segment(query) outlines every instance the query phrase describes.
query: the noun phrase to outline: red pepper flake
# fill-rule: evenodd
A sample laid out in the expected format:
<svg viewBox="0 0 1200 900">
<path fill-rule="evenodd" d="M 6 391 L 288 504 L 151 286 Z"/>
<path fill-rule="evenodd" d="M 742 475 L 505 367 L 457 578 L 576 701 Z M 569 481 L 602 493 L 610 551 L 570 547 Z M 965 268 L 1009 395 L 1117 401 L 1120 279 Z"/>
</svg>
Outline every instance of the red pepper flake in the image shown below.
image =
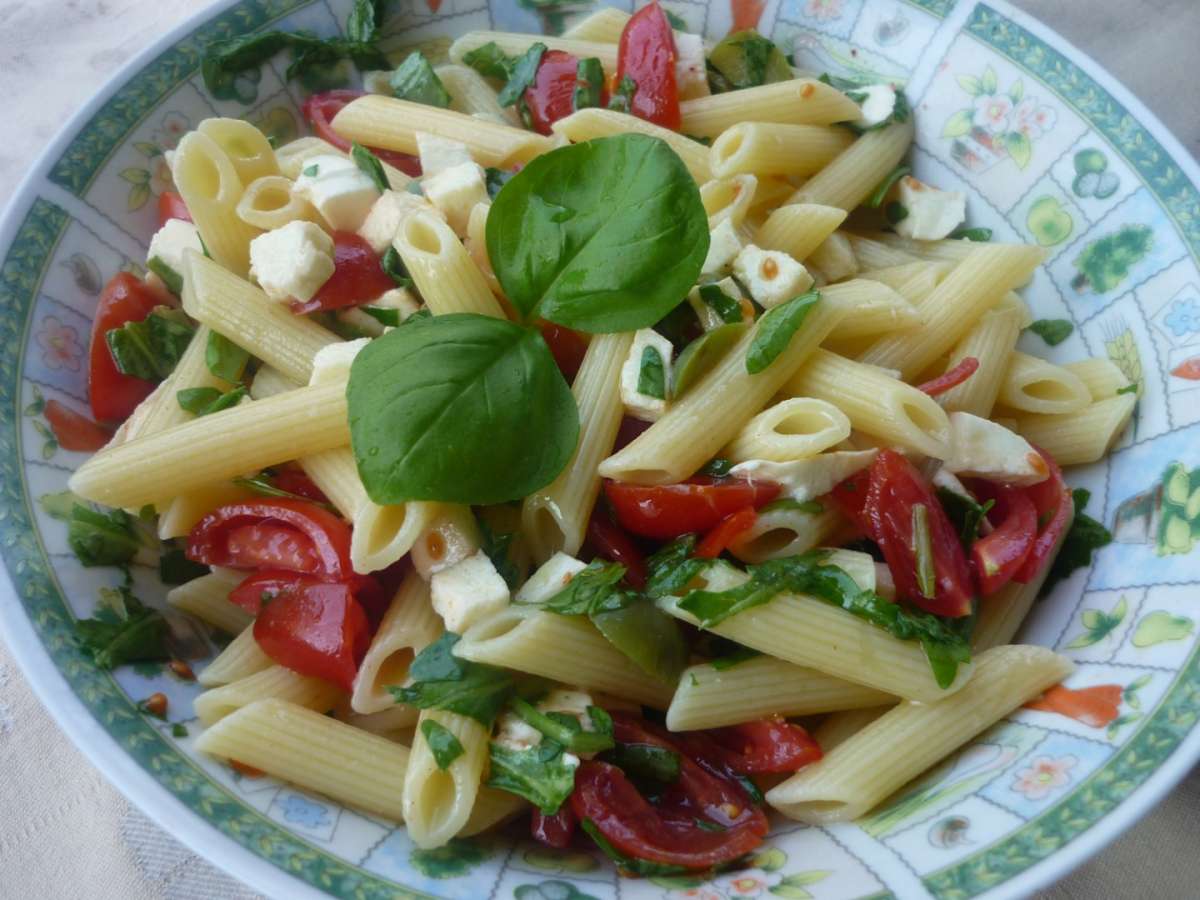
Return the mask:
<svg viewBox="0 0 1200 900">
<path fill-rule="evenodd" d="M 959 363 L 941 375 L 917 386 L 919 390 L 931 396 L 937 396 L 961 384 L 971 377 L 979 369 L 979 360 L 974 357 L 966 357 Z"/>
</svg>

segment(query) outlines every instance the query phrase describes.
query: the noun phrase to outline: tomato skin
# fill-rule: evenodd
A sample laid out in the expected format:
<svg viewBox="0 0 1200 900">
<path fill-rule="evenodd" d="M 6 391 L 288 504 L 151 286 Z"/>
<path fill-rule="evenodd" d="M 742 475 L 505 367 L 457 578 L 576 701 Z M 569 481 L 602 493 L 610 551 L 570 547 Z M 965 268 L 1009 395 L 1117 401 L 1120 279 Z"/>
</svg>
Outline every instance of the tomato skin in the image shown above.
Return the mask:
<svg viewBox="0 0 1200 900">
<path fill-rule="evenodd" d="M 753 527 L 757 519 L 757 512 L 753 506 L 747 506 L 729 515 L 705 535 L 698 544 L 694 553 L 695 557 L 712 559 L 718 557 L 722 552 L 735 543 L 739 536 Z"/>
<path fill-rule="evenodd" d="M 182 197 L 177 191 L 164 191 L 159 195 L 157 207 L 158 223 L 160 228 L 171 219 L 178 219 L 188 222 L 193 222 L 192 218 Z"/>
<path fill-rule="evenodd" d="M 971 547 L 971 563 L 980 592 L 984 596 L 991 595 L 1008 583 L 1021 568 L 1033 547 L 1037 531 L 1037 513 L 1033 503 L 1025 493 L 1019 489 L 976 480 L 968 485 L 978 499 L 995 501 L 989 520 L 995 527 L 991 533 L 977 539 Z"/>
<path fill-rule="evenodd" d="M 636 84 L 630 110 L 633 115 L 666 128 L 677 131 L 682 123 L 675 71 L 676 51 L 672 30 L 669 22 L 658 3 L 652 3 L 633 15 L 623 30 L 619 43 L 618 64 L 614 84 L 618 84 L 628 75 Z"/>
<path fill-rule="evenodd" d="M 301 500 L 265 499 L 258 501 L 229 504 L 207 514 L 193 528 L 188 538 L 187 557 L 197 562 L 234 568 L 276 568 L 316 575 L 327 581 L 346 581 L 354 576 L 350 560 L 350 528 L 344 521 L 316 504 Z"/>
<path fill-rule="evenodd" d="M 274 582 L 280 592 L 258 613 L 253 627 L 255 640 L 266 655 L 279 664 L 303 675 L 325 679 L 350 693 L 359 664 L 369 645 L 371 634 L 367 616 L 348 584 L 325 582 L 309 576 L 293 574 L 289 583 L 280 578 Z"/>
<path fill-rule="evenodd" d="M 254 615 L 258 614 L 274 597 L 288 593 L 300 579 L 320 580 L 288 570 L 266 568 L 249 574 L 229 595 L 230 601 Z M 365 612 L 372 631 L 377 627 L 387 607 L 387 595 L 382 587 L 374 578 L 357 574 L 343 583 L 350 588 L 353 595 Z"/>
<path fill-rule="evenodd" d="M 629 416 L 623 416 L 614 444 L 614 452 L 624 448 L 648 429 L 652 423 L 643 421 Z"/>
<path fill-rule="evenodd" d="M 604 482 L 605 493 L 613 507 L 618 523 L 626 530 L 636 535 L 662 540 L 672 539 L 687 533 L 708 531 L 729 515 L 747 506 L 758 508 L 774 499 L 780 493 L 781 487 L 774 482 L 731 479 L 712 483 L 701 483 L 701 478 L 685 483 L 669 485 L 649 486 L 610 481 Z"/>
<path fill-rule="evenodd" d="M 539 327 L 543 337 L 551 352 L 559 369 L 568 383 L 573 381 L 579 370 L 588 347 L 588 340 L 580 333 L 555 323 L 543 321 Z"/>
<path fill-rule="evenodd" d="M 111 432 L 84 416 L 53 399 L 46 400 L 43 413 L 59 445 L 65 450 L 92 452 L 101 449 L 112 437 Z"/>
<path fill-rule="evenodd" d="M 293 464 L 278 468 L 272 479 L 276 487 L 280 489 L 318 503 L 329 503 L 328 499 L 324 494 L 302 469 Z"/>
<path fill-rule="evenodd" d="M 538 842 L 557 849 L 566 849 L 570 844 L 577 828 L 578 822 L 569 804 L 565 804 L 553 815 L 546 815 L 535 807 L 532 813 L 531 826 L 531 836 Z"/>
<path fill-rule="evenodd" d="M 365 239 L 353 232 L 333 232 L 335 270 L 310 301 L 292 301 L 291 308 L 293 313 L 302 314 L 324 310 L 336 310 L 374 301 L 381 295 L 395 286 L 394 281 L 382 268 L 380 259 Z"/>
<path fill-rule="evenodd" d="M 578 61 L 576 57 L 561 50 L 548 50 L 542 55 L 533 84 L 524 92 L 524 100 L 530 116 L 530 123 L 535 131 L 544 135 L 552 134 L 550 125 L 574 112 L 573 95 L 577 79 Z"/>
<path fill-rule="evenodd" d="M 130 322 L 143 321 L 154 308 L 163 304 L 163 298 L 131 273 L 121 272 L 108 282 L 100 297 L 92 324 L 89 353 L 89 399 L 94 418 L 100 421 L 123 421 L 153 390 L 156 383 L 123 374 L 118 370 L 105 339 L 106 332 Z"/>
<path fill-rule="evenodd" d="M 351 143 L 336 133 L 331 126 L 332 121 L 340 110 L 354 100 L 367 94 L 362 91 L 339 89 L 317 93 L 308 97 L 302 106 L 302 113 L 317 136 L 344 152 L 350 152 Z M 381 161 L 389 164 L 413 177 L 418 177 L 422 174 L 419 160 L 411 155 L 397 151 L 375 148 L 369 148 Z"/>
<path fill-rule="evenodd" d="M 1026 496 L 1032 501 L 1039 521 L 1045 522 L 1038 531 L 1029 555 L 1013 577 L 1016 582 L 1024 584 L 1034 580 L 1052 560 L 1060 540 L 1069 527 L 1073 517 L 1074 505 L 1072 493 L 1063 478 L 1061 469 L 1049 453 L 1035 446 L 1035 450 L 1044 458 L 1050 473 L 1045 481 L 1024 488 Z"/>
<path fill-rule="evenodd" d="M 587 533 L 587 542 L 598 555 L 608 560 L 622 564 L 626 569 L 625 579 L 633 588 L 642 589 L 645 585 L 647 576 L 644 555 L 628 535 L 618 526 L 613 523 L 600 511 L 596 511 L 589 522 Z"/>
<path fill-rule="evenodd" d="M 684 733 L 674 736 L 684 751 L 708 770 L 740 775 L 781 774 L 791 773 L 821 759 L 823 755 L 819 746 L 803 727 L 782 720 L 765 719 L 722 728 Z"/>
<path fill-rule="evenodd" d="M 979 360 L 975 357 L 965 357 L 962 361 L 941 375 L 917 386 L 919 390 L 931 396 L 937 396 L 963 383 L 976 373 L 979 367 Z"/>
</svg>

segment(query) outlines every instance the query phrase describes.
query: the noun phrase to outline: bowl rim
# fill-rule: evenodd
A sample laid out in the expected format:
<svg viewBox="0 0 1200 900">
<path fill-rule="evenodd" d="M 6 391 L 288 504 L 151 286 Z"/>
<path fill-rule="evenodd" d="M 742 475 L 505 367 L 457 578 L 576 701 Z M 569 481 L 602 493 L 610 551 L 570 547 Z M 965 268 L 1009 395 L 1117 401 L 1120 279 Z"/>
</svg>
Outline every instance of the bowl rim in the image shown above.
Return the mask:
<svg viewBox="0 0 1200 900">
<path fill-rule="evenodd" d="M 227 836 L 154 779 L 95 718 L 52 659 L 18 597 L 6 566 L 0 566 L 0 633 L 39 701 L 76 747 L 111 785 L 171 836 L 204 859 L 266 896 L 321 900 L 329 896 Z M 1066 845 L 980 896 L 995 900 L 1027 896 L 1072 872 L 1144 817 L 1200 761 L 1200 724 L 1194 726 L 1171 754 L 1135 791 Z M 214 0 L 157 37 L 110 75 L 62 125 L 24 174 L 0 217 L 0 250 L 10 247 L 24 215 L 35 200 L 44 181 L 52 198 L 61 188 L 48 183 L 47 175 L 74 138 L 116 92 L 165 51 L 244 0 Z M 959 30 L 977 6 L 987 6 L 1058 51 L 1118 101 L 1143 129 L 1149 131 L 1192 184 L 1200 188 L 1200 164 L 1149 108 L 1099 63 L 1049 26 L 1005 0 L 954 0 L 936 29 Z M 299 0 L 284 16 L 310 4 Z M 408 887 L 411 896 L 429 896 Z M 907 0 L 922 7 L 922 0 Z"/>
</svg>

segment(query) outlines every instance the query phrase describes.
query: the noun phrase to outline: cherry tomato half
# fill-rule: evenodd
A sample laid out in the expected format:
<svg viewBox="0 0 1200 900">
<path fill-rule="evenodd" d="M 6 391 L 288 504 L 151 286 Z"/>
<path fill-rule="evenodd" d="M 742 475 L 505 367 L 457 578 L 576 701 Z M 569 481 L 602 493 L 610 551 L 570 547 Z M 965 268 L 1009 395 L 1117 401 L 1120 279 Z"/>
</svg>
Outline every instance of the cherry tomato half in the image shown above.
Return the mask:
<svg viewBox="0 0 1200 900">
<path fill-rule="evenodd" d="M 685 752 L 710 771 L 738 775 L 779 774 L 792 773 L 820 759 L 823 754 L 816 742 L 803 727 L 780 720 L 766 719 L 727 727 L 679 734 L 674 737 Z"/>
<path fill-rule="evenodd" d="M 335 310 L 372 302 L 396 284 L 382 268 L 380 259 L 366 240 L 354 233 L 338 231 L 333 233 L 335 270 L 310 301 L 292 301 L 291 308 L 293 313 L 304 314 L 321 310 Z"/>
<path fill-rule="evenodd" d="M 971 547 L 972 566 L 980 592 L 984 597 L 993 594 L 1010 581 L 1021 568 L 1033 547 L 1037 532 L 1037 514 L 1033 503 L 1022 489 L 998 485 L 974 479 L 967 485 L 980 501 L 992 500 L 995 504 L 987 517 L 994 528 L 990 533 L 977 539 Z"/>
<path fill-rule="evenodd" d="M 90 419 L 74 411 L 52 398 L 46 401 L 43 413 L 59 445 L 65 450 L 93 452 L 102 448 L 112 437 L 112 433 Z"/>
<path fill-rule="evenodd" d="M 530 115 L 530 123 L 534 130 L 544 135 L 553 134 L 550 125 L 574 112 L 573 95 L 577 80 L 578 58 L 559 50 L 548 50 L 542 55 L 533 84 L 524 92 L 524 100 Z"/>
<path fill-rule="evenodd" d="M 565 849 L 569 846 L 577 828 L 578 822 L 569 804 L 564 804 L 554 815 L 546 815 L 535 807 L 531 819 L 531 836 L 538 842 L 557 849 Z"/>
<path fill-rule="evenodd" d="M 313 94 L 302 104 L 302 113 L 317 136 L 344 152 L 350 152 L 351 143 L 336 133 L 330 125 L 339 111 L 353 100 L 366 95 L 361 91 L 340 89 Z M 419 160 L 411 155 L 397 151 L 375 148 L 369 148 L 381 161 L 389 164 L 413 177 L 420 177 L 421 171 Z"/>
<path fill-rule="evenodd" d="M 694 479 L 690 482 L 670 485 L 649 486 L 610 481 L 604 482 L 605 493 L 613 507 L 619 524 L 628 531 L 640 536 L 663 540 L 671 539 L 687 533 L 708 531 L 729 515 L 747 506 L 758 508 L 774 499 L 782 489 L 775 482 L 730 479 L 717 482 Z"/>
<path fill-rule="evenodd" d="M 192 223 L 192 217 L 181 195 L 174 191 L 164 191 L 159 195 L 157 208 L 158 224 L 160 228 L 171 219 L 179 219 Z"/>
<path fill-rule="evenodd" d="M 320 489 L 298 465 L 288 464 L 277 469 L 272 479 L 275 486 L 279 489 L 318 503 L 329 503 L 328 499 Z"/>
<path fill-rule="evenodd" d="M 1035 447 L 1046 463 L 1050 473 L 1045 481 L 1026 487 L 1025 493 L 1035 507 L 1038 522 L 1042 523 L 1029 555 L 1013 577 L 1018 583 L 1027 583 L 1033 580 L 1050 564 L 1062 537 L 1069 528 L 1074 514 L 1073 495 L 1063 478 L 1061 469 L 1049 453 Z"/>
<path fill-rule="evenodd" d="M 588 347 L 588 341 L 581 333 L 554 323 L 543 321 L 539 326 L 543 337 L 567 383 L 572 382 L 579 370 Z"/>
<path fill-rule="evenodd" d="M 619 42 L 618 63 L 614 84 L 619 85 L 626 75 L 635 82 L 636 88 L 633 94 L 630 111 L 633 115 L 672 130 L 678 130 L 682 125 L 676 76 L 676 49 L 670 23 L 658 3 L 652 3 L 633 15 L 624 28 Z"/>
<path fill-rule="evenodd" d="M 93 416 L 100 421 L 122 421 L 154 390 L 154 382 L 125 375 L 118 370 L 105 339 L 107 332 L 124 324 L 144 320 L 154 308 L 163 304 L 163 298 L 140 279 L 127 272 L 121 272 L 109 281 L 99 299 L 92 325 L 89 354 L 89 397 Z"/>
<path fill-rule="evenodd" d="M 747 506 L 726 517 L 703 537 L 697 545 L 694 555 L 701 558 L 714 559 L 736 542 L 738 537 L 753 527 L 757 519 L 757 513 L 753 506 Z"/>
<path fill-rule="evenodd" d="M 602 511 L 596 510 L 593 514 L 587 529 L 587 543 L 598 556 L 624 565 L 626 569 L 625 580 L 635 588 L 640 589 L 645 586 L 647 576 L 644 555 L 629 536 L 618 526 L 611 522 Z"/>
<path fill-rule="evenodd" d="M 224 505 L 204 516 L 189 534 L 187 554 L 192 561 L 241 569 L 262 568 L 281 569 L 315 575 L 328 581 L 349 579 L 354 575 L 350 561 L 350 528 L 344 521 L 315 503 L 279 498 Z"/>
</svg>

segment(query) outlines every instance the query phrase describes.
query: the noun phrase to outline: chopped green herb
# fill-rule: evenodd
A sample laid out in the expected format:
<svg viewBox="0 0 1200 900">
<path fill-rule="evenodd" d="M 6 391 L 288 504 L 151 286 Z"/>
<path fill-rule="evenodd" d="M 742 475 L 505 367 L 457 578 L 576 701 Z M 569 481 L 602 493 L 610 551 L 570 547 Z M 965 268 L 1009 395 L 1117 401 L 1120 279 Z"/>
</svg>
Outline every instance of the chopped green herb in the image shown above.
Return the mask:
<svg viewBox="0 0 1200 900">
<path fill-rule="evenodd" d="M 124 565 L 133 559 L 142 543 L 132 517 L 122 510 L 114 509 L 106 513 L 77 502 L 73 507 L 68 522 L 68 543 L 82 565 L 89 567 L 111 565 Z"/>
<path fill-rule="evenodd" d="M 181 296 L 183 283 L 182 275 L 176 271 L 159 257 L 153 257 L 147 260 L 147 268 L 162 280 L 170 292 L 176 296 Z"/>
<path fill-rule="evenodd" d="M 975 242 L 987 242 L 991 240 L 993 235 L 993 230 L 985 227 L 973 227 L 969 228 L 960 228 L 948 235 L 950 239 L 957 239 Z"/>
<path fill-rule="evenodd" d="M 1055 346 L 1066 340 L 1074 332 L 1074 325 L 1067 319 L 1040 319 L 1035 321 L 1029 326 L 1029 330 L 1041 337 L 1048 345 Z"/>
<path fill-rule="evenodd" d="M 825 505 L 818 500 L 798 501 L 792 498 L 785 497 L 771 502 L 762 507 L 758 512 L 765 513 L 777 510 L 795 510 L 812 515 L 817 515 L 825 511 Z"/>
<path fill-rule="evenodd" d="M 742 89 L 791 79 L 794 75 L 783 54 L 776 45 L 753 29 L 747 29 L 729 35 L 717 44 L 708 56 L 708 65 L 721 76 L 721 88 L 727 84 L 731 89 Z"/>
<path fill-rule="evenodd" d="M 485 170 L 485 184 L 490 199 L 495 199 L 505 184 L 513 177 L 514 173 L 510 171 L 488 166 Z"/>
<path fill-rule="evenodd" d="M 633 98 L 637 89 L 637 83 L 629 76 L 625 74 L 611 94 L 608 104 L 608 109 L 626 113 L 631 112 Z"/>
<path fill-rule="evenodd" d="M 651 345 L 646 345 L 643 349 L 640 365 L 637 389 L 640 394 L 664 400 L 666 396 L 666 379 L 663 359 L 659 350 Z"/>
<path fill-rule="evenodd" d="M 756 332 L 747 353 L 745 363 L 746 371 L 752 375 L 760 373 L 770 366 L 787 348 L 812 308 L 820 301 L 820 292 L 810 291 L 771 309 L 762 316 L 757 325 Z"/>
<path fill-rule="evenodd" d="M 171 732 L 172 736 L 178 738 L 186 738 L 189 734 L 187 727 L 179 722 L 172 725 Z"/>
<path fill-rule="evenodd" d="M 413 286 L 413 281 L 399 253 L 394 246 L 389 246 L 381 259 L 381 267 L 398 287 L 409 287 Z"/>
<path fill-rule="evenodd" d="M 301 495 L 278 488 L 266 475 L 260 474 L 252 477 L 239 477 L 232 479 L 233 483 L 238 486 L 244 488 L 262 496 L 284 499 L 297 500 L 331 508 L 326 504 L 322 504 Z"/>
<path fill-rule="evenodd" d="M 720 478 L 728 476 L 734 464 L 731 460 L 721 457 L 715 457 L 707 462 L 697 473 L 700 474 Z"/>
<path fill-rule="evenodd" d="M 476 518 L 481 536 L 481 548 L 510 588 L 515 591 L 521 580 L 520 572 L 510 555 L 511 547 L 516 535 L 513 531 L 496 535 L 485 520 L 477 514 Z"/>
<path fill-rule="evenodd" d="M 904 165 L 899 165 L 881 181 L 863 205 L 870 208 L 879 208 L 894 185 L 903 177 L 911 174 L 911 167 Z"/>
<path fill-rule="evenodd" d="M 247 388 L 242 384 L 232 390 L 223 393 L 216 388 L 208 387 L 182 389 L 176 392 L 176 398 L 179 406 L 197 417 L 201 417 L 236 406 L 248 393 Z"/>
<path fill-rule="evenodd" d="M 695 826 L 704 831 L 715 832 L 723 832 L 728 829 L 721 824 L 708 820 L 695 817 L 693 818 Z"/>
<path fill-rule="evenodd" d="M 702 301 L 714 310 L 722 321 L 726 323 L 739 323 L 743 321 L 742 305 L 737 300 L 724 293 L 717 284 L 708 284 L 698 287 L 699 295 Z"/>
<path fill-rule="evenodd" d="M 302 169 L 301 175 L 312 178 L 317 176 L 319 172 L 319 168 L 318 164 L 312 164 Z"/>
<path fill-rule="evenodd" d="M 586 108 L 599 107 L 601 103 L 604 80 L 604 75 L 600 59 L 593 57 L 579 60 L 577 68 L 576 83 L 572 97 L 573 110 L 578 110 Z"/>
<path fill-rule="evenodd" d="M 142 604 L 125 585 L 116 589 L 105 589 L 100 593 L 107 606 L 94 618 L 78 620 L 75 624 L 76 632 L 83 649 L 90 653 L 99 668 L 108 670 L 130 662 L 161 661 L 170 658 L 167 642 L 169 635 L 168 623 L 161 613 Z"/>
<path fill-rule="evenodd" d="M 536 41 L 512 66 L 508 81 L 500 92 L 497 99 L 501 106 L 513 106 L 523 99 L 524 92 L 534 84 L 538 67 L 540 63 L 542 56 L 546 51 L 546 45 Z"/>
<path fill-rule="evenodd" d="M 494 79 L 498 81 L 507 81 L 511 75 L 517 60 L 507 54 L 494 42 L 489 42 L 463 55 L 463 62 L 485 77 Z"/>
<path fill-rule="evenodd" d="M 688 23 L 682 17 L 663 6 L 663 11 L 672 29 L 678 31 L 685 31 L 689 30 Z"/>
<path fill-rule="evenodd" d="M 404 321 L 401 317 L 401 310 L 393 307 L 382 307 L 364 306 L 358 308 L 364 313 L 386 327 L 397 327 Z"/>
<path fill-rule="evenodd" d="M 451 96 L 437 75 L 428 59 L 420 51 L 413 51 L 390 76 L 389 83 L 395 97 L 408 101 L 441 108 L 449 108 L 451 100 Z"/>
<path fill-rule="evenodd" d="M 898 201 L 894 201 L 887 204 L 884 210 L 884 214 L 889 223 L 895 225 L 907 218 L 909 214 L 908 208 Z"/>
<path fill-rule="evenodd" d="M 37 500 L 45 513 L 53 519 L 64 521 L 69 521 L 74 506 L 81 502 L 79 497 L 69 490 L 41 495 Z"/>
<path fill-rule="evenodd" d="M 421 722 L 420 729 L 423 735 L 438 768 L 443 771 L 447 770 L 451 764 L 465 752 L 461 743 L 453 733 L 433 719 L 426 719 Z"/>
<path fill-rule="evenodd" d="M 1137 394 L 1139 387 L 1137 383 L 1131 383 L 1116 390 L 1116 395 L 1133 394 Z"/>
<path fill-rule="evenodd" d="M 1111 543 L 1112 535 L 1102 523 L 1085 514 L 1084 510 L 1090 499 L 1090 491 L 1076 488 L 1072 493 L 1075 515 L 1070 529 L 1064 539 L 1058 554 L 1051 565 L 1039 596 L 1046 596 L 1058 582 L 1070 576 L 1076 569 L 1089 566 L 1095 551 Z"/>
<path fill-rule="evenodd" d="M 172 372 L 185 351 L 195 330 L 183 312 L 169 307 L 156 307 L 143 321 L 132 321 L 106 332 L 105 339 L 117 368 L 123 374 L 151 381 L 160 381 Z"/>
<path fill-rule="evenodd" d="M 510 702 L 513 712 L 528 724 L 539 731 L 544 737 L 564 747 L 571 753 L 596 753 L 613 747 L 612 721 L 605 711 L 598 710 L 603 714 L 599 722 L 593 716 L 592 720 L 595 730 L 585 731 L 574 716 L 552 713 L 544 713 L 528 702 L 516 696 Z"/>
<path fill-rule="evenodd" d="M 936 494 L 946 514 L 957 527 L 961 543 L 965 552 L 969 554 L 971 547 L 979 536 L 979 529 L 987 514 L 994 504 L 995 500 L 988 500 L 982 505 L 970 497 L 944 487 L 938 487 Z"/>
<path fill-rule="evenodd" d="M 493 741 L 490 745 L 491 770 L 487 786 L 510 792 L 527 799 L 547 815 L 555 814 L 574 790 L 574 777 L 576 765 L 565 760 L 563 746 L 551 740 L 544 740 L 535 746 L 521 750 L 512 750 Z"/>
<path fill-rule="evenodd" d="M 351 147 L 351 157 L 360 171 L 367 175 L 381 194 L 389 190 L 389 182 L 378 157 L 368 149 L 355 141 Z"/>
<path fill-rule="evenodd" d="M 451 653 L 460 637 L 448 631 L 443 636 L 420 652 L 409 668 L 411 683 L 407 686 L 388 686 L 396 700 L 423 709 L 442 709 L 475 719 L 489 728 L 515 688 L 512 676 L 500 669 L 459 659 Z"/>
<path fill-rule="evenodd" d="M 921 595 L 931 600 L 936 594 L 936 576 L 934 566 L 933 549 L 929 523 L 929 509 L 924 503 L 913 504 L 911 513 L 912 549 L 915 559 L 917 584 Z"/>
<path fill-rule="evenodd" d="M 602 755 L 605 761 L 617 766 L 631 776 L 647 779 L 671 785 L 678 780 L 681 770 L 681 759 L 680 754 L 669 749 L 649 744 L 631 743 L 618 743 Z"/>
<path fill-rule="evenodd" d="M 210 573 L 209 567 L 199 563 L 194 562 L 188 558 L 184 549 L 180 546 L 173 544 L 168 544 L 160 555 L 159 564 L 160 579 L 164 585 L 180 585 Z"/>
<path fill-rule="evenodd" d="M 211 374 L 228 382 L 235 384 L 241 380 L 249 360 L 248 352 L 216 331 L 211 331 L 207 340 L 205 362 Z"/>
<path fill-rule="evenodd" d="M 633 592 L 618 586 L 625 574 L 625 567 L 619 564 L 595 560 L 574 576 L 563 589 L 539 605 L 548 610 L 563 615 L 591 615 L 598 612 L 618 609 L 628 605 L 634 598 Z"/>
</svg>

